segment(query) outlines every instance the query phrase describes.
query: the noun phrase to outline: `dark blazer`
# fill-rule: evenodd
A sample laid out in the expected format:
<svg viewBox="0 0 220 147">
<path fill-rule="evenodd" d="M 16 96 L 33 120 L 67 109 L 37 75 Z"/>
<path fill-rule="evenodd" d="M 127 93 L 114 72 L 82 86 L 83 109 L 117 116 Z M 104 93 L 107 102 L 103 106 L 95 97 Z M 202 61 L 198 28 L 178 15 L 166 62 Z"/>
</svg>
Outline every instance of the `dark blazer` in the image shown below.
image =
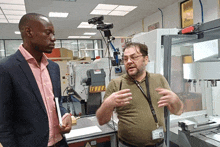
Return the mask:
<svg viewBox="0 0 220 147">
<path fill-rule="evenodd" d="M 19 50 L 14 54 L 1 60 L 0 61 L 0 143 L 5 147 L 47 147 L 49 135 L 49 127 L 48 118 L 45 106 L 39 89 L 33 74 L 27 62 Z M 47 68 L 49 72 L 53 87 L 54 96 L 59 97 L 61 114 L 66 114 L 66 110 L 63 106 L 62 108 L 61 99 L 60 70 L 58 64 L 48 60 L 49 64 L 48 64 Z"/>
</svg>

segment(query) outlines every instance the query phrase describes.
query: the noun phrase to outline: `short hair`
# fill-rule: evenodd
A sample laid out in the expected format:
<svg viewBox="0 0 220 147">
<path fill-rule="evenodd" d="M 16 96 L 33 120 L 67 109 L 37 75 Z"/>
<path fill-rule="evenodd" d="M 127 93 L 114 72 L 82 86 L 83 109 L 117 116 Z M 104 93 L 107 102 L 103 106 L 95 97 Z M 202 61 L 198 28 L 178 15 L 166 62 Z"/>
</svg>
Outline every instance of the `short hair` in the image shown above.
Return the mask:
<svg viewBox="0 0 220 147">
<path fill-rule="evenodd" d="M 148 56 L 148 49 L 147 45 L 136 42 L 128 42 L 130 43 L 126 43 L 123 49 L 123 53 L 125 50 L 126 49 L 132 47 L 138 47 L 143 56 Z"/>
<path fill-rule="evenodd" d="M 41 14 L 35 13 L 28 13 L 24 15 L 23 15 L 19 22 L 19 25 L 18 25 L 20 32 L 22 30 L 24 26 L 28 25 L 30 22 L 30 21 L 34 21 L 39 20 L 40 16 L 47 17 Z"/>
</svg>

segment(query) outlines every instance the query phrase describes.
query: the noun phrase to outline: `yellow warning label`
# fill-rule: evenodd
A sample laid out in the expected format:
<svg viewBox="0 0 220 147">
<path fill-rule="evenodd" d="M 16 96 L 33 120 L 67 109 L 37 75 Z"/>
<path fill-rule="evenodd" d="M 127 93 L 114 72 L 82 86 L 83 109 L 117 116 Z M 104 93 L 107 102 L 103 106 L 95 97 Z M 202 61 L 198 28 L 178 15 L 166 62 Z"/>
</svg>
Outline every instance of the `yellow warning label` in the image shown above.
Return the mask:
<svg viewBox="0 0 220 147">
<path fill-rule="evenodd" d="M 103 84 L 102 86 L 90 86 L 89 92 L 92 93 L 96 93 L 101 92 L 106 90 L 106 88 Z"/>
</svg>

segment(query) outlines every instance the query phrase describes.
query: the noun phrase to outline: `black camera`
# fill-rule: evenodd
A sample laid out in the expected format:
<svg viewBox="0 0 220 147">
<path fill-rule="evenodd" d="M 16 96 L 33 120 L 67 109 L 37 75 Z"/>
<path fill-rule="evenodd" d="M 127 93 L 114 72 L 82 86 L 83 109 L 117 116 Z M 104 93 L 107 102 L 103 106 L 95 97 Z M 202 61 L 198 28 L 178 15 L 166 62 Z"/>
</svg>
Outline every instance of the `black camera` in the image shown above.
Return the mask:
<svg viewBox="0 0 220 147">
<path fill-rule="evenodd" d="M 88 20 L 89 25 L 90 24 L 95 24 L 93 25 L 99 24 L 103 24 L 103 21 L 102 20 L 104 19 L 103 15 L 99 17 L 95 17 Z"/>
<path fill-rule="evenodd" d="M 113 28 L 113 24 L 112 23 L 110 24 L 98 24 L 97 27 L 98 30 L 108 30 Z"/>
</svg>

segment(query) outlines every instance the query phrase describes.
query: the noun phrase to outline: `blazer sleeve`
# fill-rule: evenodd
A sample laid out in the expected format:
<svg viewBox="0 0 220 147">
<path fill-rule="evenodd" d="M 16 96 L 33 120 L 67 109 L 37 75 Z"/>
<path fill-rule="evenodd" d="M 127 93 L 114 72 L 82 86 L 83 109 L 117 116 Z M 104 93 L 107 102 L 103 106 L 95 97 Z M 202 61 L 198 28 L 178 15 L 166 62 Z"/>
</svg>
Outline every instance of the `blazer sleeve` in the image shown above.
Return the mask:
<svg viewBox="0 0 220 147">
<path fill-rule="evenodd" d="M 13 112 L 15 111 L 13 105 L 13 93 L 12 86 L 13 88 L 12 81 L 10 75 L 6 69 L 0 64 L 0 142 L 3 146 L 12 147 L 10 146 L 16 147 L 16 140 L 14 139 L 13 124 Z"/>
</svg>

